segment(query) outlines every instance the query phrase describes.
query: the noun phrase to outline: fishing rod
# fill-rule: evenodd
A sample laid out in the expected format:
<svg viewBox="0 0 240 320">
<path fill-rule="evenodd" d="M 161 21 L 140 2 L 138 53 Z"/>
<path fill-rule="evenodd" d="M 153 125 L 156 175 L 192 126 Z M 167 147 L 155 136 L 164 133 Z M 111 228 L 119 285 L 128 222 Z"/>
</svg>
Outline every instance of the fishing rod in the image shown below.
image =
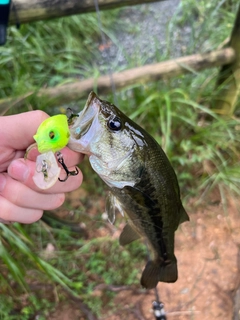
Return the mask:
<svg viewBox="0 0 240 320">
<path fill-rule="evenodd" d="M 106 39 L 102 24 L 99 7 L 98 0 L 94 0 L 95 8 L 97 16 L 98 21 L 98 25 L 101 33 L 101 40 L 103 49 L 102 53 L 106 55 L 105 56 L 108 61 L 108 73 L 110 78 L 111 88 L 114 99 L 115 106 L 116 105 L 118 105 L 117 100 L 115 83 L 113 77 L 113 73 L 111 65 L 110 56 Z M 156 320 L 167 320 L 166 314 L 164 308 L 164 304 L 160 301 L 159 294 L 157 288 L 156 286 L 154 290 L 156 299 L 157 300 L 153 301 L 152 306 L 154 314 Z M 147 243 L 146 245 L 148 254 L 148 259 L 150 259 L 150 254 Z"/>
</svg>

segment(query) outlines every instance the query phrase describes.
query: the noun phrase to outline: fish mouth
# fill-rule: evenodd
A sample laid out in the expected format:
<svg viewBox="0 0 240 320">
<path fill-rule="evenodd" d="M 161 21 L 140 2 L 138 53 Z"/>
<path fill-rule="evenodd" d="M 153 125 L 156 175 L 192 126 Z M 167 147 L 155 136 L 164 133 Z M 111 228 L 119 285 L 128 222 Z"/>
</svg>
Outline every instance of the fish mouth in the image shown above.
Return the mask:
<svg viewBox="0 0 240 320">
<path fill-rule="evenodd" d="M 69 127 L 71 136 L 74 136 L 75 139 L 80 139 L 80 137 L 86 133 L 90 127 L 94 118 L 99 111 L 99 106 L 97 102 L 99 101 L 95 93 L 91 91 L 88 98 L 84 108 L 75 118 L 75 120 Z"/>
<path fill-rule="evenodd" d="M 69 127 L 70 133 L 70 138 L 68 144 L 69 148 L 79 152 L 88 153 L 89 149 L 89 144 L 99 128 L 98 121 L 98 116 L 100 109 L 100 101 L 95 93 L 91 92 L 88 98 L 84 108 L 72 121 Z"/>
</svg>

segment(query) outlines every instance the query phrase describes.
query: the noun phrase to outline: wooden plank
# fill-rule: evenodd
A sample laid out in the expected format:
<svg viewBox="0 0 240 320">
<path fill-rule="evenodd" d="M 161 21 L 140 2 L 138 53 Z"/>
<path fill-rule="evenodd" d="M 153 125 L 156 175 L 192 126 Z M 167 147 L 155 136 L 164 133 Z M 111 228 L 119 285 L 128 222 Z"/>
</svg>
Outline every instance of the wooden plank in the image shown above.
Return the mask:
<svg viewBox="0 0 240 320">
<path fill-rule="evenodd" d="M 15 24 L 19 21 L 20 24 L 30 22 L 41 20 L 56 18 L 67 16 L 75 14 L 79 14 L 96 11 L 95 6 L 93 0 L 31 0 L 12 0 L 12 5 L 10 13 L 9 24 Z M 159 1 L 165 1 L 163 0 L 98 0 L 100 10 L 104 10 L 122 7 L 125 6 L 131 6 L 139 4 L 156 2 Z M 16 16 L 17 14 L 17 21 L 16 21 Z"/>
<path fill-rule="evenodd" d="M 118 73 L 112 74 L 116 89 L 119 89 L 130 86 L 137 83 L 141 84 L 162 79 L 166 79 L 183 74 L 194 72 L 209 68 L 221 66 L 235 61 L 235 51 L 231 48 L 224 49 L 204 54 L 197 54 L 183 57 L 176 59 L 126 70 Z M 93 90 L 93 88 L 97 88 L 98 95 L 105 94 L 111 92 L 111 84 L 109 75 L 105 75 L 96 79 L 92 78 L 81 81 L 79 81 L 56 87 L 41 89 L 36 93 L 30 92 L 22 96 L 0 100 L 0 114 L 11 106 L 18 107 L 23 106 L 27 99 L 34 94 L 40 99 L 44 97 L 48 102 L 48 106 L 55 106 L 69 103 L 88 96 L 89 92 Z"/>
<path fill-rule="evenodd" d="M 230 40 L 229 46 L 234 49 L 236 55 L 236 59 L 230 63 L 222 67 L 219 73 L 217 83 L 217 90 L 218 92 L 216 97 L 214 97 L 213 106 L 215 112 L 223 115 L 229 117 L 234 113 L 239 98 L 240 92 L 240 4 L 237 13 L 235 22 Z"/>
</svg>

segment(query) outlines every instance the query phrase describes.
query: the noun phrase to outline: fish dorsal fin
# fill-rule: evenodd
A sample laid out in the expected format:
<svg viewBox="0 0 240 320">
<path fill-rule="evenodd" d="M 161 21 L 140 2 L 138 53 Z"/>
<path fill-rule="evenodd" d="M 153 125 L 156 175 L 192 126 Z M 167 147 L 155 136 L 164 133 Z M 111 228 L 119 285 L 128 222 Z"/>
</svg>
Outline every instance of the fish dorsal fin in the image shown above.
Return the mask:
<svg viewBox="0 0 240 320">
<path fill-rule="evenodd" d="M 180 224 L 182 223 L 190 220 L 188 215 L 183 206 L 181 204 L 180 213 L 180 217 L 179 224 Z"/>
<path fill-rule="evenodd" d="M 114 224 L 115 220 L 115 214 L 116 210 L 115 201 L 114 197 L 111 192 L 109 192 L 107 197 L 106 199 L 105 210 L 108 216 L 108 219 L 111 224 Z"/>
<path fill-rule="evenodd" d="M 128 224 L 127 223 L 123 229 L 122 233 L 120 234 L 119 241 L 120 245 L 124 246 L 142 237 Z"/>
</svg>

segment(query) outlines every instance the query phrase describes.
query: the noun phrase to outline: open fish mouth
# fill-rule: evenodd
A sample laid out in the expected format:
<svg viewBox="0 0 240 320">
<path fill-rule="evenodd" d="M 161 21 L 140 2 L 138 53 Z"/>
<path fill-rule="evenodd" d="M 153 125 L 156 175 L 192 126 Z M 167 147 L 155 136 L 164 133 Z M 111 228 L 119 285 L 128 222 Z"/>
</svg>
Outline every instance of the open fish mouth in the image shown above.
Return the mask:
<svg viewBox="0 0 240 320">
<path fill-rule="evenodd" d="M 80 152 L 88 154 L 90 150 L 89 149 L 89 145 L 95 135 L 99 129 L 98 116 L 100 109 L 100 102 L 93 91 L 89 95 L 88 99 L 84 108 L 73 120 L 69 127 L 70 131 L 70 138 L 68 144 L 71 149 Z"/>
<path fill-rule="evenodd" d="M 91 92 L 86 103 L 84 108 L 75 119 L 74 123 L 70 126 L 70 130 L 71 134 L 73 134 L 76 139 L 78 139 L 86 133 L 90 127 L 94 118 L 98 113 L 99 111 L 99 107 L 95 94 Z"/>
</svg>

